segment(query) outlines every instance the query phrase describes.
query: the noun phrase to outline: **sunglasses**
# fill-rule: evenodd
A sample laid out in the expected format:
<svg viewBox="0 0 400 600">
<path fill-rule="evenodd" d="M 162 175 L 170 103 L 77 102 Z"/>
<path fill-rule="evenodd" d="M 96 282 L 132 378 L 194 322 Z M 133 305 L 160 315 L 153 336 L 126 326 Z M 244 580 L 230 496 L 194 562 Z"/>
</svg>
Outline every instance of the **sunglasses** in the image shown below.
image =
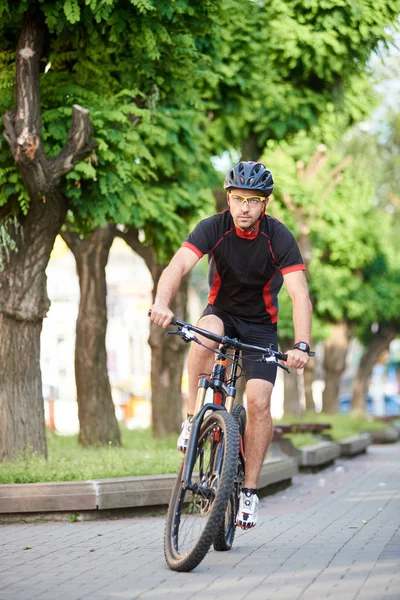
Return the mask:
<svg viewBox="0 0 400 600">
<path fill-rule="evenodd" d="M 250 206 L 257 206 L 262 202 L 266 200 L 265 196 L 252 196 L 250 197 L 244 196 L 240 194 L 234 193 L 236 194 L 229 194 L 230 200 L 234 203 L 238 205 L 242 205 L 246 204 Z"/>
</svg>

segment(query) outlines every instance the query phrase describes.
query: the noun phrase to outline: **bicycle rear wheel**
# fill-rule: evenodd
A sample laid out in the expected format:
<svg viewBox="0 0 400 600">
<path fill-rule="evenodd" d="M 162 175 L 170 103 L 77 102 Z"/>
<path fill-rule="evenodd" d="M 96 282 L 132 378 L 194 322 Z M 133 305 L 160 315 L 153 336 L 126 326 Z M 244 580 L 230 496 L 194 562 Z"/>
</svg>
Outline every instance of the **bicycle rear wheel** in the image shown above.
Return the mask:
<svg viewBox="0 0 400 600">
<path fill-rule="evenodd" d="M 236 519 L 241 491 L 243 485 L 245 470 L 245 466 L 244 459 L 238 451 L 236 474 L 234 484 L 228 503 L 223 520 L 219 526 L 213 543 L 215 551 L 229 551 L 232 547 L 236 531 Z M 245 408 L 240 404 L 233 406 L 232 414 L 238 425 L 239 431 L 242 441 L 244 452 L 244 437 L 247 417 Z"/>
<path fill-rule="evenodd" d="M 193 491 L 184 488 L 182 484 L 183 462 L 177 477 L 172 493 L 165 526 L 164 549 L 166 561 L 171 570 L 184 572 L 191 571 L 203 560 L 213 542 L 216 529 L 224 516 L 234 483 L 239 445 L 238 438 L 238 426 L 233 416 L 223 410 L 214 412 L 202 424 L 197 445 L 196 460 L 191 477 Z"/>
</svg>

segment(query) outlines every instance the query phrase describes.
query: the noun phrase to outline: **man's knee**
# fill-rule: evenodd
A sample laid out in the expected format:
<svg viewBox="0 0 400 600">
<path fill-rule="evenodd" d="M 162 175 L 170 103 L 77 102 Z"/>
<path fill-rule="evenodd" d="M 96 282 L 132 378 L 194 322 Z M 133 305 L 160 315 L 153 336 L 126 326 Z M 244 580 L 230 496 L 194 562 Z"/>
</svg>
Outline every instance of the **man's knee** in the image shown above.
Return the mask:
<svg viewBox="0 0 400 600">
<path fill-rule="evenodd" d="M 246 388 L 247 404 L 247 410 L 249 414 L 255 413 L 261 415 L 270 415 L 271 398 L 273 387 L 272 383 L 264 380 L 256 379 L 252 379 L 247 382 Z"/>
<path fill-rule="evenodd" d="M 223 336 L 224 334 L 224 323 L 220 318 L 215 315 L 206 315 L 201 317 L 197 324 L 201 328 L 212 331 L 215 334 Z"/>
</svg>

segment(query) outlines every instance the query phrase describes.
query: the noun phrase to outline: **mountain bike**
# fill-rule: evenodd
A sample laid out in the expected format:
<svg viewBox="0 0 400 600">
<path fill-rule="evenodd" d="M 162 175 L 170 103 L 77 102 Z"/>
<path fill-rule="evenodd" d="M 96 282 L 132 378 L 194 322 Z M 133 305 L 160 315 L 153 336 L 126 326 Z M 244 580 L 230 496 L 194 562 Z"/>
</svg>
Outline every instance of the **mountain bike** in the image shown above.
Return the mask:
<svg viewBox="0 0 400 600">
<path fill-rule="evenodd" d="M 245 344 L 236 339 L 218 335 L 173 317 L 171 324 L 177 327 L 176 331 L 169 331 L 166 335 L 178 335 L 186 342 L 192 342 L 209 347 L 196 337 L 196 333 L 219 344 L 218 350 L 210 349 L 216 356 L 211 377 L 202 376 L 199 381 L 195 410 L 187 449 L 172 491 L 166 521 L 164 541 L 164 551 L 167 564 L 173 571 L 188 572 L 198 566 L 212 546 L 218 551 L 227 551 L 232 547 L 236 528 L 236 519 L 245 471 L 245 457 L 244 438 L 246 423 L 246 412 L 244 407 L 234 403 L 236 395 L 236 381 L 243 374 L 240 362 L 240 352 L 252 352 L 247 358 L 263 362 L 272 362 L 289 372 L 289 368 L 277 361 L 287 359 L 287 355 L 272 349 Z M 212 402 L 207 401 L 206 394 L 208 389 L 212 389 Z"/>
</svg>

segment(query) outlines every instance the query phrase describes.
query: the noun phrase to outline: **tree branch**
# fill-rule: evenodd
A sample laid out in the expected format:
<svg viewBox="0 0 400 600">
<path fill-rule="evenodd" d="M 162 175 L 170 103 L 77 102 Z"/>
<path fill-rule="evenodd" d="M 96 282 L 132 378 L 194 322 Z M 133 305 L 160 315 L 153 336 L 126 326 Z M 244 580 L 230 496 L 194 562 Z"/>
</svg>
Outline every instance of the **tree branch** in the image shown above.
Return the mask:
<svg viewBox="0 0 400 600">
<path fill-rule="evenodd" d="M 3 114 L 3 121 L 5 129 L 3 133 L 4 137 L 8 143 L 13 157 L 16 162 L 18 154 L 19 156 L 19 151 L 17 141 L 17 137 L 15 133 L 14 119 L 14 115 L 11 111 L 7 111 L 7 112 Z"/>
<path fill-rule="evenodd" d="M 293 213 L 297 215 L 298 211 L 292 200 L 292 196 L 291 195 L 286 193 L 282 193 L 281 196 L 283 202 L 288 210 Z"/>
<path fill-rule="evenodd" d="M 347 157 L 327 174 L 323 181 L 324 182 L 334 178 L 339 174 L 343 172 L 345 168 L 351 164 L 352 160 L 352 156 L 347 156 Z"/>
<path fill-rule="evenodd" d="M 328 158 L 326 145 L 320 144 L 315 152 L 311 158 L 304 172 L 304 179 L 308 180 L 315 179 L 318 174 L 324 167 Z"/>
<path fill-rule="evenodd" d="M 91 151 L 97 146 L 97 143 L 91 139 L 92 131 L 92 127 L 89 116 L 89 111 L 76 104 L 73 106 L 72 123 L 69 133 L 67 142 L 63 149 L 59 154 L 52 162 L 51 168 L 56 182 L 65 174 L 73 169 L 73 167 L 85 157 Z"/>
<path fill-rule="evenodd" d="M 139 230 L 134 228 L 130 228 L 123 231 L 117 228 L 116 235 L 123 239 L 128 246 L 144 260 L 147 266 L 151 273 L 153 268 L 154 262 L 154 256 L 153 252 L 149 246 L 145 246 L 140 242 L 139 237 Z"/>
</svg>

